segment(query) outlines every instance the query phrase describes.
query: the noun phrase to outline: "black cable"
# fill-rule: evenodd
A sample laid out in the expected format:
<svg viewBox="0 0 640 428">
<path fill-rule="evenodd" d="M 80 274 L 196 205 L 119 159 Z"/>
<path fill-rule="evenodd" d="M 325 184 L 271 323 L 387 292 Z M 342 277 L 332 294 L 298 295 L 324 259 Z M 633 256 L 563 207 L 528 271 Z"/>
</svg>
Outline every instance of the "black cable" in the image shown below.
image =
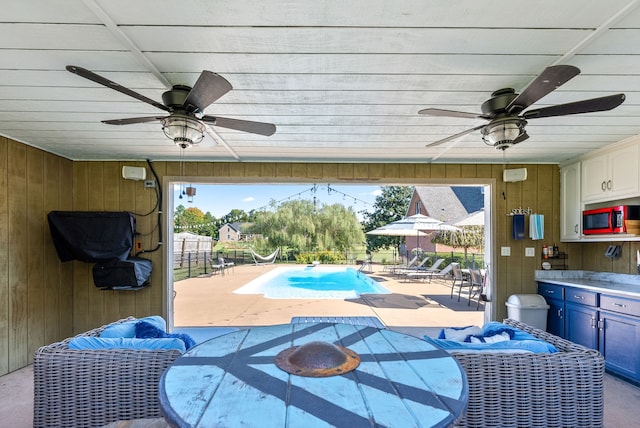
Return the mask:
<svg viewBox="0 0 640 428">
<path fill-rule="evenodd" d="M 148 250 L 141 250 L 135 254 L 136 257 L 142 253 L 151 252 L 155 252 L 161 247 L 163 238 L 162 231 L 161 217 L 162 215 L 162 200 L 163 196 L 162 189 L 158 176 L 150 160 L 147 158 L 147 163 L 155 178 L 156 182 L 156 193 L 157 197 L 156 204 L 153 210 L 147 215 L 151 214 L 156 208 L 158 212 L 157 224 L 156 227 L 158 230 L 158 243 L 155 248 Z"/>
</svg>

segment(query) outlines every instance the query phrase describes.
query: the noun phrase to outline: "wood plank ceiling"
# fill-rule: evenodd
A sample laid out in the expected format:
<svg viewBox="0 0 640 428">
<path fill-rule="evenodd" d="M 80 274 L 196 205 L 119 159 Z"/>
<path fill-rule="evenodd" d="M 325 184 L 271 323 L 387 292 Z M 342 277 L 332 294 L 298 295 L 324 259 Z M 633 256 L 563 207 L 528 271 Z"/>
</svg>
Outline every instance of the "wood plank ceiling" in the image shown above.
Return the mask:
<svg viewBox="0 0 640 428">
<path fill-rule="evenodd" d="M 122 126 L 104 125 L 100 120 L 161 114 L 158 109 L 65 71 L 68 63 L 85 67 L 157 101 L 171 84 L 193 85 L 203 69 L 214 71 L 229 80 L 234 88 L 207 109 L 205 114 L 275 123 L 278 131 L 270 138 L 211 126 L 204 142 L 183 152 L 184 160 L 221 161 L 438 162 L 482 163 L 521 162 L 558 163 L 604 145 L 636 135 L 640 129 L 640 9 L 638 0 L 585 1 L 581 0 L 450 0 L 260 1 L 146 0 L 0 0 L 0 134 L 74 160 L 179 160 L 181 150 L 164 136 L 159 122 Z M 503 152 L 484 144 L 478 131 L 437 147 L 424 147 L 435 141 L 480 124 L 482 120 L 420 116 L 417 111 L 429 107 L 476 112 L 493 91 L 507 86 L 521 91 L 545 66 L 571 63 L 583 72 L 534 105 L 540 107 L 622 92 L 627 96 L 625 103 L 611 111 L 528 121 L 528 140 Z"/>
</svg>

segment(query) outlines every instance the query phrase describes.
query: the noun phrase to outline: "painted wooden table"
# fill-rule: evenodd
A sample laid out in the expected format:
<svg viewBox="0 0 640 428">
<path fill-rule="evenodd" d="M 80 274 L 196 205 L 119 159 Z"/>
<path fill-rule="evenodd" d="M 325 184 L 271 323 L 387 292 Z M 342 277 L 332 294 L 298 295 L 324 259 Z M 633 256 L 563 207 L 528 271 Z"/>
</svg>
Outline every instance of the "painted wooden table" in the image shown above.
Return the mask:
<svg viewBox="0 0 640 428">
<path fill-rule="evenodd" d="M 448 426 L 465 410 L 468 399 L 466 375 L 456 361 L 444 351 L 418 338 L 388 330 L 359 325 L 320 323 L 256 327 L 227 334 L 202 343 L 180 357 L 166 370 L 160 381 L 160 404 L 164 417 L 171 425 L 181 427 L 330 427 L 417 427 Z M 357 369 L 345 374 L 328 377 L 306 377 L 289 374 L 276 366 L 273 359 L 282 350 L 314 341 L 323 341 L 346 347 L 359 354 L 361 361 Z"/>
</svg>

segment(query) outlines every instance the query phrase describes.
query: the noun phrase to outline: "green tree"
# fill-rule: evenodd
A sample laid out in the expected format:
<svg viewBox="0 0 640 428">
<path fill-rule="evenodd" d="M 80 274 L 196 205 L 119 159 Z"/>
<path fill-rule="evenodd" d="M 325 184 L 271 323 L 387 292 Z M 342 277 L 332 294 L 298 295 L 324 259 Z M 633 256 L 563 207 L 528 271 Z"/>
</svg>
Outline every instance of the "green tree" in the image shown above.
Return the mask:
<svg viewBox="0 0 640 428">
<path fill-rule="evenodd" d="M 364 241 L 364 234 L 354 211 L 339 204 L 318 206 L 309 200 L 295 200 L 286 202 L 276 207 L 272 202 L 272 211 L 264 211 L 256 213 L 252 231 L 263 235 L 265 241 L 260 249 L 268 249 L 272 250 L 278 247 L 288 247 L 297 252 L 315 251 L 322 250 L 347 251 L 352 250 Z"/>
<path fill-rule="evenodd" d="M 362 225 L 367 232 L 404 218 L 407 212 L 414 188 L 410 186 L 386 186 L 381 188 L 382 193 L 376 197 L 372 212 L 363 212 L 364 218 Z M 404 241 L 405 237 L 371 235 L 366 235 L 367 249 L 370 251 L 375 251 L 382 248 L 398 247 Z"/>
</svg>

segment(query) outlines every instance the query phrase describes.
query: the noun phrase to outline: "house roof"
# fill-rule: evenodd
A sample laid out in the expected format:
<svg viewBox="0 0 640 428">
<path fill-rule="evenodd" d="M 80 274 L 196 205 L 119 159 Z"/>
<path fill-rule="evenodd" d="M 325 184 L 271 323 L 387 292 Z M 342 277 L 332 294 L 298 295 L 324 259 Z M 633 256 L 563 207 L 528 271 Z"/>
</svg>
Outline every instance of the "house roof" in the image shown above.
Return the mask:
<svg viewBox="0 0 640 428">
<path fill-rule="evenodd" d="M 462 218 L 472 212 L 482 209 L 484 205 L 484 196 L 482 192 L 482 187 L 474 186 L 417 186 L 413 189 L 420 199 L 424 210 L 426 211 L 422 213 L 441 221 L 452 222 Z"/>
</svg>

